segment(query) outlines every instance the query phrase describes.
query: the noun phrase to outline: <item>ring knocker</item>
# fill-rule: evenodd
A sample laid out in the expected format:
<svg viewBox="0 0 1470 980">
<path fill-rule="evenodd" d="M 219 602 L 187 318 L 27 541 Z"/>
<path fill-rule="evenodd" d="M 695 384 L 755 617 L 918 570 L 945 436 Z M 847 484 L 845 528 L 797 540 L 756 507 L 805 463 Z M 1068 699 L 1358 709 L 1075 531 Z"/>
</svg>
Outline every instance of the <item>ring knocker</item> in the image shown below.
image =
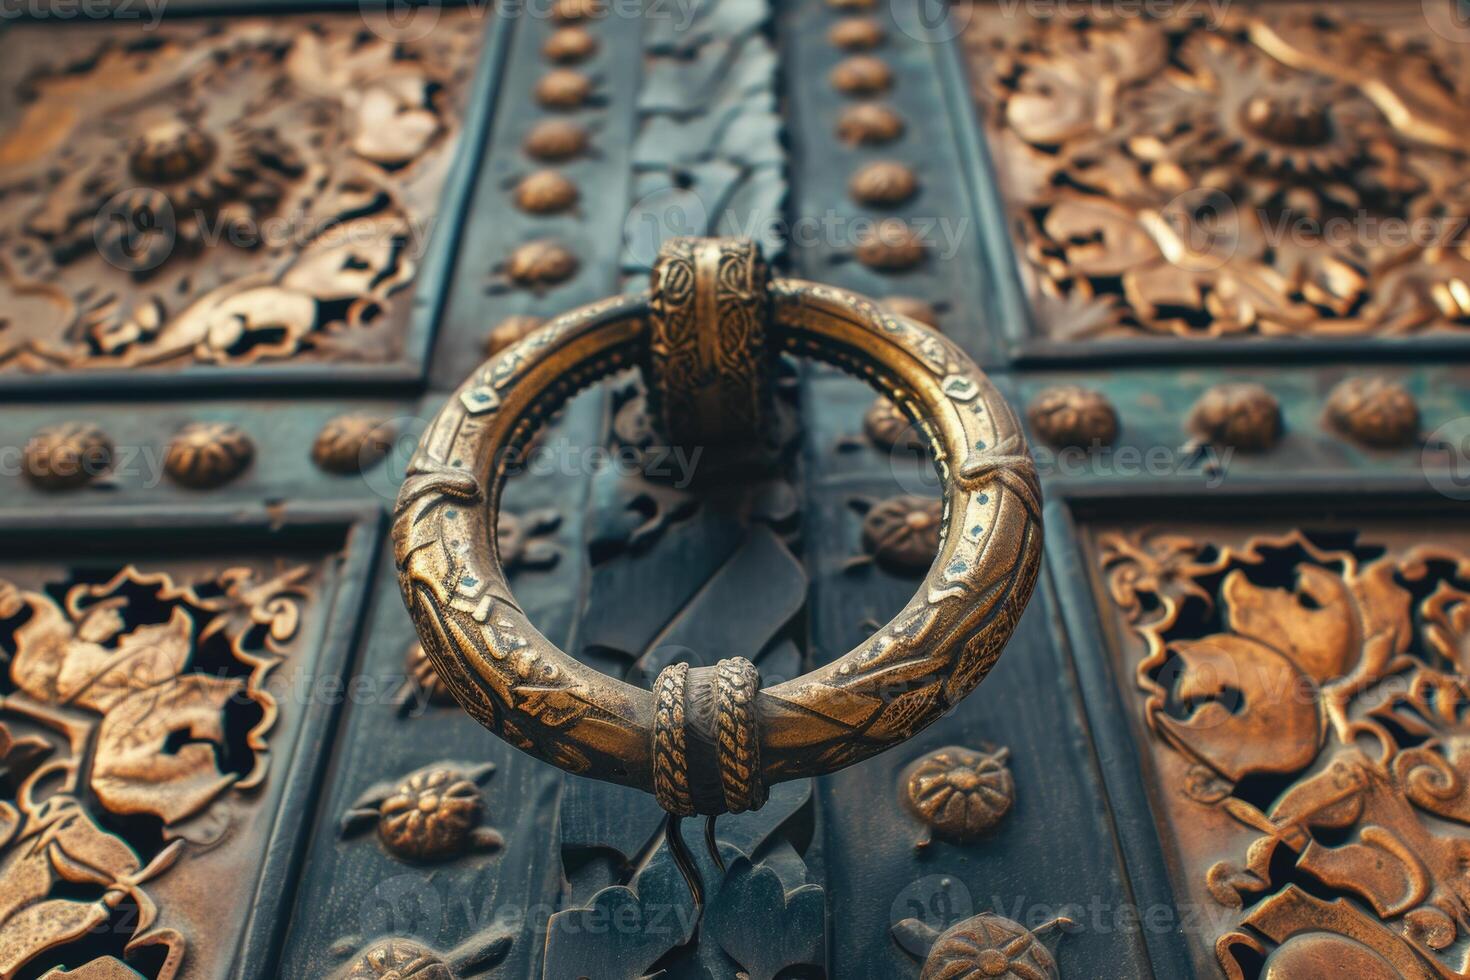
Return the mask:
<svg viewBox="0 0 1470 980">
<path fill-rule="evenodd" d="M 444 406 L 421 440 L 397 501 L 393 530 L 399 583 L 424 647 L 446 686 L 465 710 L 506 741 L 569 772 L 648 790 L 674 816 L 757 810 L 773 783 L 830 773 L 902 742 L 940 717 L 974 689 L 1001 654 L 1035 586 L 1041 550 L 1040 494 L 1033 464 L 1015 416 L 979 368 L 948 339 L 857 294 L 805 281 L 771 278 L 753 241 L 679 238 L 662 249 L 647 293 L 600 301 L 561 316 L 482 365 Z M 532 626 L 510 592 L 494 536 L 507 463 L 564 400 L 606 374 L 640 364 L 666 435 L 682 443 L 730 444 L 760 425 L 766 410 L 768 365 L 778 351 L 829 361 L 870 382 L 897 403 L 926 433 L 945 492 L 940 551 L 916 595 L 895 618 L 843 658 L 799 678 L 766 688 L 751 661 L 731 657 L 712 667 L 668 666 L 649 692 L 594 671 L 555 647 Z"/>
</svg>

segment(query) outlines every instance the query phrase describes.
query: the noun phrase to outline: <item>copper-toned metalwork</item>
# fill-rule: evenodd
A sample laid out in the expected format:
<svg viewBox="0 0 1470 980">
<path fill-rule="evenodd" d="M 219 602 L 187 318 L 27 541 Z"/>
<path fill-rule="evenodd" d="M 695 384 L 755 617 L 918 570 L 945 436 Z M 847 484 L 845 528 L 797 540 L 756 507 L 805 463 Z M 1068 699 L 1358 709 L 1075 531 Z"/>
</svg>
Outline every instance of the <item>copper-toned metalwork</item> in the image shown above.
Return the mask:
<svg viewBox="0 0 1470 980">
<path fill-rule="evenodd" d="M 1029 928 L 996 913 L 986 912 L 960 921 L 942 932 L 917 919 L 906 919 L 893 926 L 893 937 L 906 951 L 922 961 L 920 980 L 967 980 L 984 977 L 999 980 L 1060 980 L 1061 974 L 1052 953 L 1039 938 L 1040 934 L 1075 925 L 1063 916 Z"/>
<path fill-rule="evenodd" d="M 921 429 L 903 414 L 902 410 L 889 398 L 879 395 L 863 417 L 863 431 L 873 445 L 881 449 L 900 449 L 907 452 L 922 450 L 927 445 Z"/>
<path fill-rule="evenodd" d="M 227 483 L 244 471 L 254 457 L 254 442 L 239 426 L 224 422 L 196 422 L 184 426 L 169 442 L 164 459 L 165 470 L 171 478 L 182 485 L 198 489 L 208 489 Z"/>
<path fill-rule="evenodd" d="M 574 275 L 579 267 L 578 259 L 572 252 L 560 243 L 549 240 L 537 240 L 520 245 L 513 250 L 503 265 L 503 273 L 512 283 L 528 289 L 539 290 L 560 283 Z"/>
<path fill-rule="evenodd" d="M 10 685 L 0 704 L 0 924 L 0 976 L 13 977 L 42 956 L 81 955 L 98 930 L 122 929 L 118 948 L 156 953 L 163 978 L 173 978 L 190 956 L 189 976 L 228 970 L 230 954 L 202 932 L 248 914 L 254 891 L 197 879 L 194 861 L 214 870 L 243 862 L 237 844 L 269 771 L 268 743 L 282 707 L 266 683 L 272 671 L 286 676 L 315 587 L 316 570 L 306 565 L 273 572 L 262 562 L 183 577 L 128 566 L 106 580 L 0 582 L 0 604 Z M 93 975 L 126 976 L 121 963 L 98 960 Z M 125 901 L 137 914 L 121 921 L 114 914 Z M 248 841 L 244 863 L 253 868 L 259 857 Z"/>
<path fill-rule="evenodd" d="M 586 128 L 576 123 L 565 120 L 552 119 L 539 122 L 530 129 L 524 138 L 522 146 L 527 155 L 539 160 L 550 162 L 565 161 L 582 155 L 588 149 L 589 137 Z"/>
<path fill-rule="evenodd" d="M 579 195 L 578 187 L 568 178 L 555 170 L 541 170 L 530 174 L 520 180 L 514 190 L 514 200 L 521 210 L 537 214 L 550 214 L 563 211 L 571 207 L 577 202 Z"/>
<path fill-rule="evenodd" d="M 1153 797 L 1176 854 L 1182 892 L 1208 909 L 1200 921 L 1220 923 L 1199 952 L 1216 957 L 1227 976 L 1255 975 L 1244 964 L 1266 964 L 1262 976 L 1319 976 L 1325 967 L 1354 976 L 1452 976 L 1463 968 L 1465 839 L 1470 820 L 1465 720 L 1470 698 L 1470 556 L 1464 535 L 1435 528 L 1421 535 L 1400 531 L 1331 535 L 1331 541 L 1298 531 L 1247 537 L 1235 529 L 1102 530 L 1096 536 L 1097 558 L 1123 634 L 1120 671 L 1141 696 L 1138 735 L 1160 789 Z"/>
<path fill-rule="evenodd" d="M 89 422 L 73 421 L 41 429 L 31 436 L 24 449 L 24 471 L 27 479 L 37 487 L 47 490 L 61 490 L 78 488 L 105 474 L 112 467 L 114 448 L 111 439 L 97 426 Z"/>
<path fill-rule="evenodd" d="M 361 414 L 349 414 L 333 418 L 326 423 L 315 440 L 311 452 L 312 459 L 322 470 L 339 474 L 353 474 L 362 472 L 374 466 L 384 458 L 391 447 L 396 431 L 391 423 L 379 417 Z"/>
<path fill-rule="evenodd" d="M 951 745 L 922 756 L 906 770 L 901 799 L 907 809 L 920 819 L 938 837 L 962 843 L 978 839 L 999 824 L 1014 804 L 1016 788 L 1008 763 L 1009 750 L 1004 748 L 978 751 Z M 928 845 L 929 838 L 919 840 L 919 846 Z"/>
<path fill-rule="evenodd" d="M 855 145 L 879 145 L 891 142 L 901 137 L 905 129 L 903 118 L 895 111 L 886 105 L 865 102 L 847 107 L 839 116 L 837 126 L 837 135 L 843 142 Z"/>
<path fill-rule="evenodd" d="M 861 537 L 863 550 L 879 564 L 891 570 L 907 574 L 921 573 L 931 565 L 939 551 L 944 527 L 943 500 L 902 494 L 868 505 L 862 502 L 856 502 L 857 510 L 866 507 L 862 524 Z"/>
<path fill-rule="evenodd" d="M 890 206 L 900 204 L 912 198 L 918 191 L 918 181 L 911 168 L 902 163 L 891 161 L 876 161 L 865 165 L 855 172 L 850 179 L 848 187 L 850 195 L 860 203 L 883 206 Z"/>
<path fill-rule="evenodd" d="M 1420 418 L 1417 403 L 1411 394 L 1402 386 L 1380 377 L 1348 377 L 1332 388 L 1325 409 L 1325 419 L 1331 427 L 1365 445 L 1381 448 L 1393 448 L 1412 444 L 1418 436 Z"/>
<path fill-rule="evenodd" d="M 838 64 L 832 71 L 830 77 L 833 88 L 844 94 L 859 97 L 866 97 L 880 94 L 892 87 L 892 73 L 885 61 L 870 55 L 853 55 Z"/>
<path fill-rule="evenodd" d="M 487 335 L 484 347 L 486 356 L 493 356 L 515 343 L 545 324 L 545 318 L 522 314 L 514 314 L 499 322 Z"/>
<path fill-rule="evenodd" d="M 592 80 L 580 72 L 570 69 L 554 69 L 541 78 L 535 88 L 536 99 L 544 108 L 556 110 L 566 110 L 579 108 L 586 104 L 592 92 Z"/>
<path fill-rule="evenodd" d="M 1278 335 L 1339 337 L 1470 330 L 1470 254 L 1465 247 L 1464 216 L 1470 206 L 1470 63 L 1463 45 L 1438 34 L 1429 17 L 1384 3 L 1234 3 L 1203 17 L 1177 6 L 1139 16 L 1042 18 L 975 1 L 960 12 L 976 101 L 988 131 L 1022 266 L 1043 331 L 1056 339 Z"/>
<path fill-rule="evenodd" d="M 1116 411 L 1109 400 L 1099 391 L 1076 385 L 1064 385 L 1044 389 L 1027 406 L 1027 417 L 1033 429 L 1045 442 L 1058 447 L 1074 447 L 1109 446 L 1117 436 L 1119 423 Z"/>
<path fill-rule="evenodd" d="M 883 298 L 880 303 L 886 310 L 919 322 L 935 330 L 941 330 L 939 313 L 934 304 L 917 297 L 901 295 L 891 295 Z"/>
<path fill-rule="evenodd" d="M 438 763 L 421 768 L 398 781 L 372 787 L 353 803 L 340 822 L 341 835 L 348 836 L 368 826 L 376 827 L 380 841 L 393 855 L 408 860 L 430 862 L 449 860 L 473 852 L 499 850 L 505 841 L 498 832 L 481 824 L 487 812 L 480 785 L 494 773 L 494 764 L 463 765 L 454 763 Z"/>
<path fill-rule="evenodd" d="M 769 269 L 756 243 L 749 240 L 676 238 L 664 245 L 653 268 L 650 301 L 651 405 L 665 433 L 677 445 L 688 447 L 752 441 L 761 430 L 769 405 L 769 355 L 766 338 Z"/>
<path fill-rule="evenodd" d="M 881 45 L 886 35 L 882 25 L 876 20 L 869 18 L 851 18 L 840 21 L 831 28 L 828 35 L 830 43 L 841 49 L 851 51 L 865 51 L 873 49 Z"/>
<path fill-rule="evenodd" d="M 596 52 L 598 43 L 596 37 L 585 28 L 580 26 L 569 26 L 560 28 L 551 34 L 543 45 L 543 54 L 548 60 L 563 64 L 573 64 L 584 60 Z"/>
<path fill-rule="evenodd" d="M 487 529 L 498 513 L 508 451 L 525 443 L 561 401 L 595 379 L 633 363 L 650 342 L 650 294 L 611 298 L 559 317 L 475 371 L 430 425 L 408 470 L 393 519 L 396 563 L 405 600 L 440 677 L 470 715 L 511 743 L 568 771 L 652 791 L 657 777 L 664 802 L 706 813 L 759 804 L 767 786 L 841 768 L 897 744 L 939 717 L 979 684 L 999 655 L 1033 589 L 1040 560 L 1040 489 L 1016 419 L 979 369 L 947 339 L 851 293 L 801 281 L 774 279 L 768 286 L 766 341 L 772 348 L 826 359 L 867 378 L 923 423 L 934 447 L 945 492 L 942 544 L 917 594 L 899 615 L 851 653 L 803 677 L 762 689 L 744 664 L 660 675 L 658 696 L 587 668 L 549 644 L 512 600 L 504 569 L 488 544 Z M 705 331 L 716 327 L 714 298 L 700 294 L 692 301 Z M 717 712 L 693 707 L 707 703 L 728 705 Z"/>
<path fill-rule="evenodd" d="M 921 236 L 903 219 L 890 217 L 860 229 L 854 251 L 856 258 L 865 266 L 883 272 L 897 272 L 912 268 L 923 262 L 927 252 L 927 247 Z"/>
<path fill-rule="evenodd" d="M 0 369 L 39 372 L 250 364 L 265 361 L 383 361 L 402 355 L 409 306 L 403 294 L 416 275 L 422 233 L 444 186 L 484 22 L 477 11 L 445 11 L 427 36 L 394 42 L 365 31 L 357 15 L 280 16 L 267 19 L 168 19 L 138 45 L 131 24 L 57 33 L 45 24 L 19 25 L 0 38 L 0 61 L 9 66 L 7 128 L 0 132 L 0 321 Z"/>
<path fill-rule="evenodd" d="M 1205 391 L 1193 406 L 1187 422 L 1190 432 L 1200 440 L 1249 452 L 1263 452 L 1273 447 L 1281 436 L 1282 422 L 1279 402 L 1263 385 L 1247 382 L 1219 384 Z"/>
</svg>

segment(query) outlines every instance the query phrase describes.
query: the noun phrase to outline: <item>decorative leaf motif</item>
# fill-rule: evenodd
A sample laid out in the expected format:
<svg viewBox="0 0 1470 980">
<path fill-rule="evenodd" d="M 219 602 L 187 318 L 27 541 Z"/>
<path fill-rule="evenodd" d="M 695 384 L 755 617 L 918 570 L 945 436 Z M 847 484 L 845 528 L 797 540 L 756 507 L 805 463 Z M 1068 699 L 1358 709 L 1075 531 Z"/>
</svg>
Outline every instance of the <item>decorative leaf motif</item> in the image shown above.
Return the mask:
<svg viewBox="0 0 1470 980">
<path fill-rule="evenodd" d="M 99 726 L 97 755 L 90 784 L 106 808 L 118 813 L 151 813 L 172 825 L 198 813 L 238 778 L 232 774 L 222 774 L 217 765 L 216 747 L 225 739 L 222 714 L 225 704 L 245 690 L 240 681 L 191 674 L 157 688 L 135 692 L 116 705 Z M 173 752 L 165 751 L 166 743 L 177 731 L 186 734 L 189 741 Z"/>
</svg>

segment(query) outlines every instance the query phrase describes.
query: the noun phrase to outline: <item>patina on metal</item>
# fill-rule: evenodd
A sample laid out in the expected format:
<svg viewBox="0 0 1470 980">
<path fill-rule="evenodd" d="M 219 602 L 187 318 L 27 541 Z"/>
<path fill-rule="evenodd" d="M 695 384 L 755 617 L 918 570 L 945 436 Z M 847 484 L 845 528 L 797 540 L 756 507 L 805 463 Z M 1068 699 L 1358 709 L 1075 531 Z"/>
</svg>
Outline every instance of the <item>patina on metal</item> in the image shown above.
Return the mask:
<svg viewBox="0 0 1470 980">
<path fill-rule="evenodd" d="M 603 300 L 557 318 L 485 363 L 452 397 L 421 440 L 397 502 L 393 531 L 399 584 L 426 651 L 449 690 L 470 715 L 511 743 L 567 771 L 651 791 L 672 815 L 758 809 L 772 784 L 832 772 L 900 743 L 942 716 L 980 682 L 998 658 L 1034 588 L 1041 550 L 1040 491 L 1018 420 L 979 368 L 952 341 L 855 293 L 802 281 L 753 275 L 763 263 L 753 243 L 680 241 L 665 249 L 652 292 Z M 913 418 L 931 443 L 945 493 L 940 549 L 918 592 L 895 618 L 847 655 L 805 676 L 765 689 L 750 662 L 732 658 L 712 668 L 666 667 L 650 692 L 588 669 L 539 634 L 511 595 L 501 557 L 491 545 L 504 479 L 517 451 L 569 395 L 614 370 L 641 363 L 660 335 L 656 323 L 689 313 L 691 331 L 718 330 L 733 305 L 765 311 L 764 336 L 774 349 L 829 361 L 869 381 Z M 667 360 L 663 370 L 646 370 L 658 396 L 668 401 Z M 738 374 L 742 396 L 751 378 Z M 743 372 L 753 362 L 734 358 Z"/>
</svg>

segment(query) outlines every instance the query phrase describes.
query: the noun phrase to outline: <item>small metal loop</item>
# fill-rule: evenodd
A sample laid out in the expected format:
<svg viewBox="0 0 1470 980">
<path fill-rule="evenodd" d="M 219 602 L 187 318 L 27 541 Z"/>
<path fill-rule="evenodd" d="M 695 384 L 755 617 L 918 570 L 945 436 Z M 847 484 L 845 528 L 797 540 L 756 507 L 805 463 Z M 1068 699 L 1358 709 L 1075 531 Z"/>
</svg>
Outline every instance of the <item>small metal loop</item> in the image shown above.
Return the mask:
<svg viewBox="0 0 1470 980">
<path fill-rule="evenodd" d="M 658 676 L 654 686 L 655 706 L 652 753 L 652 774 L 654 794 L 660 806 L 667 812 L 676 816 L 690 816 L 696 813 L 690 791 L 685 726 L 685 699 L 689 665 L 681 662 L 666 666 Z"/>
<path fill-rule="evenodd" d="M 752 240 L 720 238 L 673 238 L 663 244 L 652 270 L 649 305 L 650 405 L 664 432 L 674 445 L 689 447 L 754 442 L 767 419 L 771 359 L 766 346 L 769 270 L 758 243 Z"/>
<path fill-rule="evenodd" d="M 717 666 L 718 686 L 716 715 L 719 770 L 726 808 L 732 813 L 758 809 L 765 804 L 767 793 L 760 762 L 760 736 L 756 702 L 761 680 L 759 671 L 751 661 L 742 657 L 721 660 Z"/>
</svg>

